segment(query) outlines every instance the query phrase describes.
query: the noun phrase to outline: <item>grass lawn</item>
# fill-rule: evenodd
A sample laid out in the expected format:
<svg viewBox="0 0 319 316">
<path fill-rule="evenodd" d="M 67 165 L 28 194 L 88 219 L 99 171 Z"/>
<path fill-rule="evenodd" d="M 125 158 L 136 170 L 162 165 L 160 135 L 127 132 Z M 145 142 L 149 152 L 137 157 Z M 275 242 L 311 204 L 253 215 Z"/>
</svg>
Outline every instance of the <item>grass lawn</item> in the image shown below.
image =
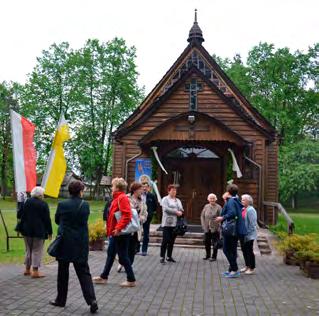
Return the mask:
<svg viewBox="0 0 319 316">
<path fill-rule="evenodd" d="M 319 199 L 316 198 L 309 199 L 300 201 L 300 205 L 297 209 L 292 209 L 287 207 L 286 209 L 288 213 L 294 222 L 295 226 L 295 233 L 303 235 L 310 233 L 314 233 L 318 234 L 318 242 L 319 240 Z M 281 214 L 279 214 L 278 223 L 276 226 L 272 226 L 271 229 L 272 231 L 277 232 L 283 231 L 287 232 L 287 223 L 284 218 Z"/>
<path fill-rule="evenodd" d="M 0 219 L 0 263 L 23 263 L 24 259 L 24 244 L 23 239 L 10 239 L 10 250 L 8 253 L 6 250 L 6 237 L 3 225 Z M 9 231 L 9 235 L 16 235 L 16 232 L 14 230 L 16 223 L 16 202 L 9 199 L 4 200 L 0 200 L 0 208 L 2 211 Z M 89 201 L 91 213 L 89 218 L 89 222 L 93 222 L 98 219 L 102 219 L 102 211 L 104 207 L 104 201 Z M 54 236 L 56 236 L 57 226 L 54 222 L 54 216 L 58 200 L 56 199 L 46 199 L 49 205 L 53 228 Z M 44 262 L 48 262 L 54 259 L 45 253 Z M 46 241 L 45 250 L 50 242 L 51 241 Z"/>
</svg>

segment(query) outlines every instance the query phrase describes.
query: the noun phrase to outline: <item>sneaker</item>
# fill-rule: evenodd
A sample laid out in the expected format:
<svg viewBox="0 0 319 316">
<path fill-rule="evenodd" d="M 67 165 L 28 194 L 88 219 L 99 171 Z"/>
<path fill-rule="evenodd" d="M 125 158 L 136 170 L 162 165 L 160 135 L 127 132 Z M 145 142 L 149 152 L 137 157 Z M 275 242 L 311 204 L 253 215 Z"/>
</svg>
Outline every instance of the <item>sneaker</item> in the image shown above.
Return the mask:
<svg viewBox="0 0 319 316">
<path fill-rule="evenodd" d="M 90 305 L 90 312 L 93 314 L 97 312 L 98 308 L 97 302 L 95 301 L 93 301 Z"/>
<path fill-rule="evenodd" d="M 217 259 L 212 257 L 210 260 L 210 262 L 213 262 L 217 260 Z"/>
<path fill-rule="evenodd" d="M 231 272 L 227 275 L 224 277 L 229 278 L 236 278 L 240 277 L 240 272 L 238 271 L 235 272 L 233 271 Z"/>
<path fill-rule="evenodd" d="M 24 273 L 22 274 L 25 276 L 30 276 L 31 274 L 31 270 L 29 269 L 25 269 Z"/>
<path fill-rule="evenodd" d="M 253 269 L 248 269 L 243 273 L 246 275 L 250 275 L 255 274 L 255 270 Z"/>
<path fill-rule="evenodd" d="M 203 260 L 207 260 L 211 257 L 204 257 Z"/>
<path fill-rule="evenodd" d="M 122 287 L 135 287 L 136 286 L 136 282 L 132 282 L 126 281 L 122 283 L 119 285 Z"/>
<path fill-rule="evenodd" d="M 99 276 L 95 277 L 93 277 L 93 283 L 98 284 L 105 284 L 107 283 L 107 279 L 102 278 Z"/>
<path fill-rule="evenodd" d="M 145 252 L 139 252 L 135 255 L 146 256 L 147 256 L 147 253 Z"/>
<path fill-rule="evenodd" d="M 165 264 L 166 262 L 165 263 L 165 258 L 161 258 L 160 261 L 160 263 Z"/>
<path fill-rule="evenodd" d="M 227 276 L 231 273 L 228 271 L 226 271 L 222 273 L 222 276 L 226 277 Z"/>
<path fill-rule="evenodd" d="M 246 272 L 248 268 L 246 267 L 244 267 L 240 269 L 241 274 L 242 273 Z"/>
<path fill-rule="evenodd" d="M 176 263 L 176 262 L 172 257 L 168 257 L 170 258 L 167 258 L 167 262 L 169 262 Z"/>
<path fill-rule="evenodd" d="M 121 273 L 122 271 L 123 266 L 122 265 L 118 265 L 117 270 L 118 273 Z"/>
<path fill-rule="evenodd" d="M 42 278 L 46 276 L 44 275 L 37 270 L 33 270 L 31 273 L 31 278 Z"/>
</svg>

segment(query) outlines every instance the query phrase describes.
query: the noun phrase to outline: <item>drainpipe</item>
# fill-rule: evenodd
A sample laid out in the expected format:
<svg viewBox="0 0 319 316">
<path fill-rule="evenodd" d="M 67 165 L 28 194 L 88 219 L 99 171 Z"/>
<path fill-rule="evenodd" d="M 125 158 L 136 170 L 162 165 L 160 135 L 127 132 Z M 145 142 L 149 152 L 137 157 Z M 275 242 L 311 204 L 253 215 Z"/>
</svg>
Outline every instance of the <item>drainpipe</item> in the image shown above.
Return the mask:
<svg viewBox="0 0 319 316">
<path fill-rule="evenodd" d="M 140 150 L 139 153 L 130 158 L 126 160 L 125 171 L 125 179 L 127 182 L 128 172 L 128 163 L 138 157 L 142 155 L 142 150 Z"/>
<path fill-rule="evenodd" d="M 262 204 L 263 199 L 262 198 L 262 166 L 246 156 L 245 154 L 244 157 L 244 158 L 250 162 L 258 168 L 259 172 L 259 197 L 258 199 L 259 207 L 263 207 Z M 264 222 L 264 219 L 263 220 Z"/>
</svg>

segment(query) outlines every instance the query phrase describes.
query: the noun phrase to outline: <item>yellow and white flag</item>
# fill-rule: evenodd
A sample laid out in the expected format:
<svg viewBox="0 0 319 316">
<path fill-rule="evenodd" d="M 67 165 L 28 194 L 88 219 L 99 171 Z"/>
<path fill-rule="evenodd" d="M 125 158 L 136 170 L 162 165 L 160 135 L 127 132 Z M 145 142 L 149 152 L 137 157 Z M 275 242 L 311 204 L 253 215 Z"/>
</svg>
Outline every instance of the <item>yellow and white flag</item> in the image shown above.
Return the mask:
<svg viewBox="0 0 319 316">
<path fill-rule="evenodd" d="M 65 175 L 66 169 L 66 163 L 63 146 L 64 142 L 70 139 L 69 128 L 63 114 L 61 115 L 55 135 L 46 169 L 45 173 L 43 177 L 41 186 L 45 189 L 45 194 L 52 197 L 58 197 L 61 185 L 63 181 Z"/>
</svg>

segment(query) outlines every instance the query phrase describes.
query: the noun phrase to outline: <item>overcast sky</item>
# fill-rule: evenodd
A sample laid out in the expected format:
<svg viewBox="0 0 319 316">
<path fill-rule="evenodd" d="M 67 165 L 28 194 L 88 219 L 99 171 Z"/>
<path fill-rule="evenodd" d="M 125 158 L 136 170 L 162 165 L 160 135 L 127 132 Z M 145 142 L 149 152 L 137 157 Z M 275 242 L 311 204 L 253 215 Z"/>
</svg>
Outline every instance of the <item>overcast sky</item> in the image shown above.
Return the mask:
<svg viewBox="0 0 319 316">
<path fill-rule="evenodd" d="M 137 49 L 137 61 L 140 85 L 144 85 L 148 93 L 162 77 L 187 45 L 187 38 L 194 19 L 194 9 L 198 8 L 198 21 L 205 39 L 204 45 L 207 50 L 222 57 L 231 57 L 238 53 L 245 57 L 250 49 L 261 41 L 273 42 L 278 48 L 286 46 L 294 50 L 305 50 L 319 40 L 319 0 L 313 0 L 189 0 L 72 0 L 0 0 L 0 22 L 1 38 L 0 61 L 0 80 L 24 82 L 36 63 L 36 57 L 41 55 L 41 51 L 48 48 L 54 42 L 68 41 L 72 48 L 80 48 L 88 38 L 97 38 L 102 41 L 108 41 L 115 37 L 123 37 L 129 46 L 134 45 Z"/>
</svg>

